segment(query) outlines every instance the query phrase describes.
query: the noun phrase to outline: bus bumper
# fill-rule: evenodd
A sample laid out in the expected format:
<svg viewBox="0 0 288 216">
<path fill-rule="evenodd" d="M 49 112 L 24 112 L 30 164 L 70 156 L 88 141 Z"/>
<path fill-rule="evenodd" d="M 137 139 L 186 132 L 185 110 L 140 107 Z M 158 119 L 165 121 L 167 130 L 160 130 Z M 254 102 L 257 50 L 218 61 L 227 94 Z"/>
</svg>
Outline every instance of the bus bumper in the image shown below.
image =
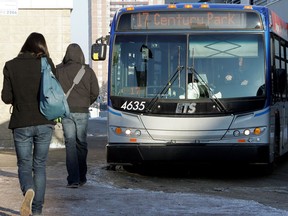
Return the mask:
<svg viewBox="0 0 288 216">
<path fill-rule="evenodd" d="M 250 144 L 248 145 L 240 145 L 232 144 L 228 146 L 224 145 L 210 146 L 206 145 L 202 146 L 180 145 L 168 145 L 162 146 L 127 144 L 109 144 L 106 146 L 107 154 L 107 162 L 111 164 L 140 164 L 149 162 L 223 162 L 227 161 L 245 163 L 256 163 L 267 164 L 271 162 L 270 157 L 269 144 Z"/>
</svg>

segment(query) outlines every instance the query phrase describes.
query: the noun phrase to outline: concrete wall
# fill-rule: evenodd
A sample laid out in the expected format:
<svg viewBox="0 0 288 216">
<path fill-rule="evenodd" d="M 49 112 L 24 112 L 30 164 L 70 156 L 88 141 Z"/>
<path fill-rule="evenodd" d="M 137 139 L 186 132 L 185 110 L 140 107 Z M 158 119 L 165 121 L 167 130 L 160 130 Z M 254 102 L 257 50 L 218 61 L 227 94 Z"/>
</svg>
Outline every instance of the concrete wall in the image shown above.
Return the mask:
<svg viewBox="0 0 288 216">
<path fill-rule="evenodd" d="M 2 91 L 3 83 L 3 69 L 5 62 L 17 56 L 28 35 L 32 32 L 38 32 L 43 34 L 46 40 L 51 57 L 55 65 L 61 62 L 67 47 L 71 40 L 71 13 L 73 6 L 73 0 L 61 0 L 63 1 L 51 0 L 47 1 L 43 0 L 20 0 L 18 4 L 18 14 L 12 16 L 4 15 L 0 15 L 0 24 L 1 28 L 0 35 L 0 88 Z M 0 147 L 13 147 L 13 143 L 11 131 L 8 129 L 8 125 L 10 117 L 9 109 L 11 105 L 5 105 L 0 99 Z"/>
</svg>

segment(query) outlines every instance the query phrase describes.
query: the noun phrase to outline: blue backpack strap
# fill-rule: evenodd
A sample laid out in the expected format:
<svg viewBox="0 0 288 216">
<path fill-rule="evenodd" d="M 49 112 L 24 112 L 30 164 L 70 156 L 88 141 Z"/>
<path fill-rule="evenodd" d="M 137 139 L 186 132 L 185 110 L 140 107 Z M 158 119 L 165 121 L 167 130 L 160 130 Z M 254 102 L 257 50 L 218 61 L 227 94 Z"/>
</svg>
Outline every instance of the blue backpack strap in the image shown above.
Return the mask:
<svg viewBox="0 0 288 216">
<path fill-rule="evenodd" d="M 41 72 L 42 74 L 44 70 L 48 68 L 46 67 L 49 67 L 50 66 L 46 57 L 41 57 Z"/>
</svg>

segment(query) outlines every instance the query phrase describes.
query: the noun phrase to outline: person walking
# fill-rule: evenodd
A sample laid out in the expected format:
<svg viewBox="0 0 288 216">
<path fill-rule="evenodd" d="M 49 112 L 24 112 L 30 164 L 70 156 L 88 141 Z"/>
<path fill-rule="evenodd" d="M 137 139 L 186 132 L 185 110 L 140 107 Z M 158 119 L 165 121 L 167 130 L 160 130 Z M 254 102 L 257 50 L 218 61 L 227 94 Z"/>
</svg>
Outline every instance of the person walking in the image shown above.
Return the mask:
<svg viewBox="0 0 288 216">
<path fill-rule="evenodd" d="M 86 176 L 87 172 L 87 157 L 88 151 L 87 136 L 87 132 L 89 113 L 89 107 L 97 98 L 99 94 L 99 87 L 97 78 L 93 70 L 87 65 L 85 65 L 85 58 L 81 48 L 77 43 L 72 43 L 67 48 L 66 53 L 61 64 L 57 65 L 56 70 L 56 76 L 60 83 L 65 93 L 67 93 L 73 84 L 73 80 L 80 69 L 84 65 L 85 72 L 79 83 L 73 88 L 67 100 L 70 110 L 70 117 L 62 118 L 62 125 L 64 134 L 66 151 L 66 166 L 68 174 L 67 179 L 68 184 L 67 185 L 68 188 L 77 188 L 85 184 L 87 180 Z"/>
<path fill-rule="evenodd" d="M 17 159 L 18 174 L 20 185 L 24 198 L 20 211 L 20 216 L 41 215 L 44 202 L 46 183 L 46 162 L 54 128 L 55 122 L 47 120 L 41 113 L 39 107 L 39 95 L 41 79 L 41 57 L 46 56 L 54 74 L 55 72 L 55 67 L 49 55 L 48 50 L 44 36 L 39 33 L 33 32 L 28 36 L 17 57 L 11 60 L 6 62 L 3 71 L 4 76 L 3 87 L 1 94 L 2 101 L 6 104 L 11 104 L 13 108 L 8 128 L 12 130 Z"/>
</svg>

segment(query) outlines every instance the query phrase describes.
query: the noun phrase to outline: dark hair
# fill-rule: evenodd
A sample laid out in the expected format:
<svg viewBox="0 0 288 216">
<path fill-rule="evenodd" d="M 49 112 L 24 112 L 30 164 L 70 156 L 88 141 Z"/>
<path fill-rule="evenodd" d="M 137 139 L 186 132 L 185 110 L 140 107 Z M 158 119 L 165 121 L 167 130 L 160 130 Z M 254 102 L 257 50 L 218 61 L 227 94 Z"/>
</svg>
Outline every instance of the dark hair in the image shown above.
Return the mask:
<svg viewBox="0 0 288 216">
<path fill-rule="evenodd" d="M 48 47 L 47 46 L 46 41 L 43 35 L 39 33 L 34 32 L 30 34 L 23 45 L 20 52 L 21 53 L 29 52 L 38 57 L 45 56 L 49 57 Z"/>
</svg>

